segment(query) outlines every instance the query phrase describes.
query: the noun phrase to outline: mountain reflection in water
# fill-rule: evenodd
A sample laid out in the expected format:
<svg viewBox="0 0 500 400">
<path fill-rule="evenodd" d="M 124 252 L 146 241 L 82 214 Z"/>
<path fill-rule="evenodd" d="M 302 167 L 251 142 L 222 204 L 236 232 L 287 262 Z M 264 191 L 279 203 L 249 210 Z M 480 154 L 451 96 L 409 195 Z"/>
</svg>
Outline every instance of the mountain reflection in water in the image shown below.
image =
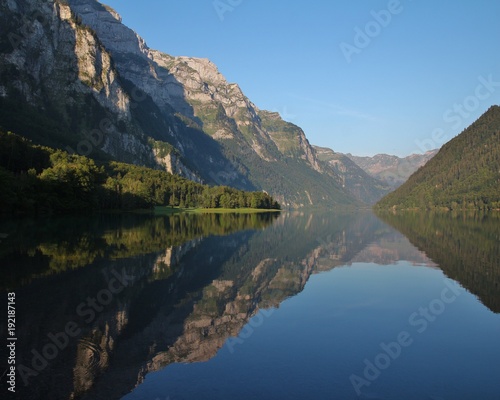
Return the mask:
<svg viewBox="0 0 500 400">
<path fill-rule="evenodd" d="M 140 384 L 149 372 L 161 370 L 171 364 L 207 361 L 214 357 L 229 338 L 236 337 L 249 320 L 261 310 L 277 308 L 284 300 L 301 292 L 312 274 L 355 263 L 395 264 L 400 260 L 441 269 L 479 297 L 491 310 L 498 312 L 499 253 L 497 220 L 464 221 L 456 219 L 412 217 L 405 222 L 394 216 L 384 216 L 385 220 L 407 235 L 408 239 L 369 212 L 352 214 L 284 212 L 280 215 L 268 214 L 175 215 L 166 217 L 155 217 L 131 215 L 73 219 L 66 218 L 43 222 L 26 221 L 2 224 L 0 231 L 10 234 L 0 245 L 2 287 L 5 292 L 15 291 L 17 299 L 18 364 L 33 368 L 33 350 L 40 352 L 51 342 L 50 335 L 63 332 L 70 322 L 79 329 L 78 337 L 70 337 L 67 345 L 35 375 L 18 377 L 18 395 L 24 399 L 119 399 Z M 113 280 L 116 293 L 109 294 Z M 474 251 L 477 241 L 481 241 L 481 248 Z"/>
</svg>

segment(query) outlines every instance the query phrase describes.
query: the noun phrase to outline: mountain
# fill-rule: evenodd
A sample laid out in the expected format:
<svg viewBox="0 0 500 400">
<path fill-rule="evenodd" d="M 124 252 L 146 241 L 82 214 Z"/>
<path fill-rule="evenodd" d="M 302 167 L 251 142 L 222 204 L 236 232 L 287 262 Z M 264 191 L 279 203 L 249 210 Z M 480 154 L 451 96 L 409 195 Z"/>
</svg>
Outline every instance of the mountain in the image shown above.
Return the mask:
<svg viewBox="0 0 500 400">
<path fill-rule="evenodd" d="M 402 158 L 392 155 L 382 154 L 378 154 L 372 157 L 365 157 L 355 156 L 351 154 L 346 154 L 346 156 L 356 163 L 360 167 L 371 176 L 380 180 L 395 189 L 401 185 L 419 168 L 427 163 L 439 151 L 435 149 L 422 154 L 412 154 L 406 157 Z"/>
<path fill-rule="evenodd" d="M 232 186 L 239 189 L 266 191 L 286 207 L 317 206 L 349 206 L 360 203 L 342 186 L 343 178 L 318 158 L 301 128 L 281 119 L 279 114 L 258 109 L 243 93 L 239 86 L 226 80 L 210 60 L 191 57 L 175 57 L 149 48 L 141 37 L 121 23 L 121 17 L 112 9 L 94 0 L 21 0 L 1 2 L 0 10 L 0 126 L 27 137 L 37 144 L 60 148 L 96 159 L 113 160 L 163 169 L 201 183 Z"/>
<path fill-rule="evenodd" d="M 370 204 L 374 204 L 390 191 L 391 187 L 386 183 L 370 175 L 361 168 L 347 156 L 341 153 L 338 153 L 328 148 L 313 146 L 317 154 L 319 160 L 326 162 L 336 174 L 342 178 L 342 186 L 354 197 L 363 202 Z"/>
<path fill-rule="evenodd" d="M 500 107 L 495 105 L 491 107 L 476 121 L 456 137 L 444 145 L 435 157 L 411 176 L 406 183 L 385 197 L 376 205 L 380 208 L 432 208 L 436 207 L 451 209 L 473 208 L 488 209 L 500 209 Z"/>
</svg>

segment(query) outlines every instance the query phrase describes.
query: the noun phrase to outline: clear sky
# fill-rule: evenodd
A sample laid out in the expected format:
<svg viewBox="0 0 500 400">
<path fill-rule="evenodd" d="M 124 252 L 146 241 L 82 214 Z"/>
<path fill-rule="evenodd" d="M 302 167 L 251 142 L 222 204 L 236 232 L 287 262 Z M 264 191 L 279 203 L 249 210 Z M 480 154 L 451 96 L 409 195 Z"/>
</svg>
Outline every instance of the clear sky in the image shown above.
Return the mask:
<svg viewBox="0 0 500 400">
<path fill-rule="evenodd" d="M 385 153 L 403 156 L 441 145 L 467 127 L 493 104 L 500 104 L 500 0 L 445 0 L 437 2 L 426 0 L 357 1 L 353 0 L 144 0 L 104 0 L 123 16 L 123 22 L 144 38 L 150 47 L 170 54 L 210 58 L 229 81 L 238 83 L 247 97 L 260 108 L 279 112 L 283 118 L 303 128 L 311 143 L 358 155 Z"/>
</svg>

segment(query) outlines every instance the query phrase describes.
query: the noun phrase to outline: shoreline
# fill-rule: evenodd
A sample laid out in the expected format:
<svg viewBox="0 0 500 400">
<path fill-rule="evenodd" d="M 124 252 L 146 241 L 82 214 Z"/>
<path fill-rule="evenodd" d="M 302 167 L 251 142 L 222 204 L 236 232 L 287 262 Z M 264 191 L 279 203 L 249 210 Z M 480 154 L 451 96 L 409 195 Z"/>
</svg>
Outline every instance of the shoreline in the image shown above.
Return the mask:
<svg viewBox="0 0 500 400">
<path fill-rule="evenodd" d="M 281 210 L 273 209 L 242 208 L 190 208 L 170 207 L 166 207 L 160 206 L 146 212 L 150 212 L 155 215 L 168 215 L 181 213 L 202 214 L 227 214 L 234 213 L 243 214 L 260 213 L 277 212 L 281 212 Z"/>
</svg>

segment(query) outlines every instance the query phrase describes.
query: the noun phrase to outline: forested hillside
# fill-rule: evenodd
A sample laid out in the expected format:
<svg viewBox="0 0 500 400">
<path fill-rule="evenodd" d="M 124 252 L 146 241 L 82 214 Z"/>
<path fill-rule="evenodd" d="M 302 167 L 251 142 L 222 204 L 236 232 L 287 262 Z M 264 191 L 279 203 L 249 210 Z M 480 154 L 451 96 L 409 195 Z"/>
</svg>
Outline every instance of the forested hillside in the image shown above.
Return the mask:
<svg viewBox="0 0 500 400">
<path fill-rule="evenodd" d="M 492 106 L 485 114 L 459 135 L 444 145 L 436 156 L 411 176 L 405 184 L 385 197 L 377 204 L 377 208 L 396 208 L 407 209 L 412 208 L 429 209 L 436 208 L 461 209 L 465 208 L 488 209 L 500 209 L 500 106 Z"/>
</svg>

